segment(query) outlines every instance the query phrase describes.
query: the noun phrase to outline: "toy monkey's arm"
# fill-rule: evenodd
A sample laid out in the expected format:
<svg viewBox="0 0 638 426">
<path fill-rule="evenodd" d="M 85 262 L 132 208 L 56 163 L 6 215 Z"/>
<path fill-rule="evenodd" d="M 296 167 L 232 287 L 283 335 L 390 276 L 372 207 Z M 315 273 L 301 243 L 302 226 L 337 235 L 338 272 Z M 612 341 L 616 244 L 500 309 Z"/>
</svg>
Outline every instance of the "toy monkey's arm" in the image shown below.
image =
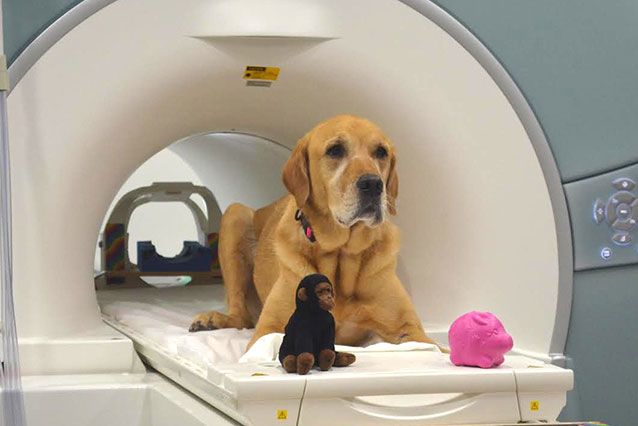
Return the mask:
<svg viewBox="0 0 638 426">
<path fill-rule="evenodd" d="M 313 343 L 312 329 L 305 319 L 298 317 L 294 317 L 290 319 L 291 324 L 289 324 L 290 328 L 295 330 L 293 335 L 295 350 L 295 355 L 298 355 L 307 352 L 313 353 L 312 341 Z"/>
<path fill-rule="evenodd" d="M 319 344 L 320 347 L 317 349 L 329 349 L 333 351 L 335 350 L 334 344 L 335 342 L 336 330 L 334 318 L 330 315 L 327 319 L 327 323 L 325 328 L 322 332 Z"/>
<path fill-rule="evenodd" d="M 290 355 L 294 355 L 295 351 L 295 338 L 294 317 L 291 317 L 288 323 L 285 328 L 285 334 L 282 341 L 279 352 L 279 358 L 281 362 L 286 356 Z"/>
</svg>

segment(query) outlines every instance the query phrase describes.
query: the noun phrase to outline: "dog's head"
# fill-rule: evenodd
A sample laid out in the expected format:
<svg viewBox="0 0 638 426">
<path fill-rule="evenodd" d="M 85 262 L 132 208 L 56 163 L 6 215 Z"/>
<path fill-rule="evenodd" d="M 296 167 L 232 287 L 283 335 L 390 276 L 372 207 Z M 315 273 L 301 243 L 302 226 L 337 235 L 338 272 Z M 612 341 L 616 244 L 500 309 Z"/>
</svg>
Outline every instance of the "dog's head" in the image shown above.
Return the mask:
<svg viewBox="0 0 638 426">
<path fill-rule="evenodd" d="M 295 198 L 300 209 L 308 205 L 324 213 L 330 213 L 335 221 L 342 226 L 349 227 L 360 221 L 371 227 L 376 226 L 384 221 L 388 213 L 396 215 L 396 200 L 398 193 L 398 179 L 396 169 L 396 157 L 393 144 L 377 125 L 363 118 L 347 115 L 341 115 L 320 123 L 299 141 L 283 170 L 283 180 L 286 187 Z"/>
</svg>

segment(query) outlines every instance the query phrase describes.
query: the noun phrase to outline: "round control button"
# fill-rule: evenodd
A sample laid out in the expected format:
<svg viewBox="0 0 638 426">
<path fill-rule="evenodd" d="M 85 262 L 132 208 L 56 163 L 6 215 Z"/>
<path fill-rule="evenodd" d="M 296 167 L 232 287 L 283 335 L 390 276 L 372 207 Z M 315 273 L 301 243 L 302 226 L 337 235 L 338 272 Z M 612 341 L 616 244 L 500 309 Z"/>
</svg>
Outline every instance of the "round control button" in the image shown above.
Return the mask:
<svg viewBox="0 0 638 426">
<path fill-rule="evenodd" d="M 616 220 L 612 225 L 612 228 L 616 230 L 624 231 L 628 231 L 632 229 L 635 226 L 636 222 L 634 219 L 622 220 L 618 219 L 620 220 Z"/>
<path fill-rule="evenodd" d="M 593 215 L 594 221 L 598 224 L 600 224 L 605 218 L 605 205 L 602 200 L 597 199 L 593 206 Z"/>
<path fill-rule="evenodd" d="M 624 220 L 628 219 L 631 215 L 632 211 L 632 209 L 630 205 L 625 203 L 622 203 L 617 206 L 616 211 L 617 216 L 619 220 Z"/>
<path fill-rule="evenodd" d="M 601 258 L 605 260 L 608 260 L 612 255 L 612 251 L 609 247 L 605 247 L 601 250 L 600 254 Z"/>
<path fill-rule="evenodd" d="M 624 204 L 626 205 L 630 205 L 636 201 L 636 197 L 630 192 L 626 191 L 618 191 L 610 197 L 607 203 L 606 210 L 606 216 L 609 224 L 613 224 L 618 218 L 617 213 L 618 207 Z"/>
<path fill-rule="evenodd" d="M 629 244 L 633 241 L 631 235 L 625 232 L 618 232 L 612 237 L 612 241 L 618 245 L 624 246 Z"/>
<path fill-rule="evenodd" d="M 621 190 L 632 190 L 636 185 L 636 183 L 632 180 L 628 178 L 618 178 L 613 181 L 612 184 L 616 189 Z"/>
<path fill-rule="evenodd" d="M 613 194 L 611 198 L 611 202 L 615 204 L 621 203 L 625 203 L 629 204 L 633 203 L 636 199 L 635 195 L 633 193 L 626 191 L 619 191 L 614 194 Z"/>
</svg>

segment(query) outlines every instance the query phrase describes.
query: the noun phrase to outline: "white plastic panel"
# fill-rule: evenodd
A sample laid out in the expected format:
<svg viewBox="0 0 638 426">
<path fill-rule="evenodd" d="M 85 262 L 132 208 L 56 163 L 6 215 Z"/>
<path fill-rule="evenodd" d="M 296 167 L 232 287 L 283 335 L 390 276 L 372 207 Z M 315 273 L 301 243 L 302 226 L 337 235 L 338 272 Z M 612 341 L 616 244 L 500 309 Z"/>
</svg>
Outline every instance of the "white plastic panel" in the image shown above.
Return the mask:
<svg viewBox="0 0 638 426">
<path fill-rule="evenodd" d="M 170 426 L 178 424 L 184 426 L 237 426 L 238 424 L 200 401 L 157 374 L 111 375 L 76 375 L 36 376 L 27 376 L 23 378 L 24 397 L 27 416 L 27 423 L 31 426 L 102 426 Z"/>
<path fill-rule="evenodd" d="M 398 149 L 401 184 L 397 222 L 404 233 L 398 272 L 414 298 L 423 320 L 433 329 L 443 330 L 460 314 L 471 309 L 490 310 L 500 316 L 519 349 L 547 356 L 555 319 L 558 288 L 558 256 L 554 218 L 544 178 L 532 146 L 514 110 L 484 69 L 449 35 L 408 7 L 394 0 L 297 1 L 316 14 L 315 38 L 305 33 L 293 38 L 295 25 L 286 12 L 287 2 L 246 0 L 255 16 L 268 16 L 270 28 L 279 28 L 287 37 L 193 37 L 218 10 L 218 2 L 207 0 L 119 0 L 86 20 L 45 53 L 14 89 L 9 98 L 14 190 L 15 272 L 18 325 L 21 336 L 73 335 L 88 330 L 99 322 L 91 274 L 95 236 L 110 201 L 127 176 L 143 161 L 173 141 L 195 134 L 213 131 L 235 131 L 256 134 L 292 147 L 298 138 L 321 119 L 344 111 L 362 115 L 379 123 L 395 141 Z M 281 77 L 269 88 L 246 86 L 242 76 L 246 65 L 281 66 Z M 241 24 L 249 35 L 250 20 Z"/>
<path fill-rule="evenodd" d="M 20 338 L 20 351 L 21 373 L 25 375 L 52 374 L 104 374 L 113 372 L 130 373 L 143 373 L 145 369 L 141 361 L 135 352 L 132 341 L 105 324 L 101 323 L 98 328 L 88 330 L 81 334 L 56 338 Z"/>
<path fill-rule="evenodd" d="M 330 423 L 335 426 L 346 426 L 358 424 L 364 424 L 368 426 L 383 426 L 388 424 L 406 426 L 468 424 L 492 424 L 512 422 L 518 422 L 519 414 L 515 392 L 496 393 L 473 395 L 462 395 L 450 398 L 448 402 L 419 405 L 419 397 L 411 399 L 413 405 L 406 407 L 397 407 L 366 403 L 358 399 L 349 399 L 333 398 L 314 400 L 304 400 L 299 418 L 302 425 L 307 426 L 319 426 L 324 425 L 323 418 L 326 413 L 339 412 L 340 416 Z"/>
<path fill-rule="evenodd" d="M 207 187 L 214 193 L 220 209 L 223 211 L 231 204 L 237 201 L 257 209 L 286 194 L 281 177 L 281 171 L 290 154 L 290 149 L 259 137 L 242 134 L 207 134 L 193 136 L 172 145 L 169 149 L 181 157 L 197 174 L 201 180 L 201 184 Z"/>
</svg>

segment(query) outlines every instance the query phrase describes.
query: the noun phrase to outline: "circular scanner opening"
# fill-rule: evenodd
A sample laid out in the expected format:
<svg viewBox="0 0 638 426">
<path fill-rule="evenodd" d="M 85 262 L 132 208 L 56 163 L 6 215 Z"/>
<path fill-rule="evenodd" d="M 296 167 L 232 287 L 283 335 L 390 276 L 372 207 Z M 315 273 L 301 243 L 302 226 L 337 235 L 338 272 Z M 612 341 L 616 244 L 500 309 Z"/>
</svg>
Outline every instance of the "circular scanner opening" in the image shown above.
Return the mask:
<svg viewBox="0 0 638 426">
<path fill-rule="evenodd" d="M 216 249 L 222 212 L 232 203 L 239 202 L 255 208 L 268 204 L 285 193 L 281 179 L 281 169 L 291 150 L 276 143 L 257 136 L 235 133 L 212 133 L 191 136 L 176 142 L 149 158 L 132 173 L 116 194 L 104 217 L 97 240 L 94 262 L 95 282 L 97 290 L 152 286 L 157 287 L 181 286 L 188 284 L 210 284 L 219 280 L 220 275 Z"/>
</svg>

